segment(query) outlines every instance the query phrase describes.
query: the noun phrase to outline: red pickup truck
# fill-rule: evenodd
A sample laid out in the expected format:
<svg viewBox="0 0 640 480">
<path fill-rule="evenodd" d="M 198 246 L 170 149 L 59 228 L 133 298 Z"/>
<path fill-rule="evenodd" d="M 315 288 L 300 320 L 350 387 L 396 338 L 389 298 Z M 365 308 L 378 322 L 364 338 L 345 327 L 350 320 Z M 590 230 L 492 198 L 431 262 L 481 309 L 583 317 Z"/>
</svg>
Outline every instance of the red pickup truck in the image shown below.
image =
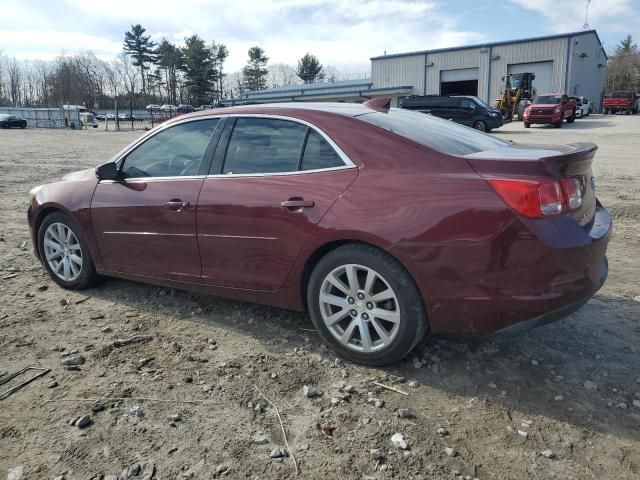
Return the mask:
<svg viewBox="0 0 640 480">
<path fill-rule="evenodd" d="M 531 124 L 553 124 L 557 128 L 561 128 L 564 119 L 569 123 L 573 123 L 576 118 L 576 112 L 577 104 L 575 99 L 571 99 L 567 94 L 555 93 L 541 94 L 536 96 L 531 104 L 524 110 L 524 124 L 525 128 L 530 128 Z"/>
<path fill-rule="evenodd" d="M 615 91 L 608 95 L 603 100 L 603 112 L 606 116 L 609 112 L 613 114 L 619 111 L 623 111 L 627 114 L 633 114 L 637 113 L 640 107 L 639 104 L 638 95 L 633 91 Z"/>
</svg>

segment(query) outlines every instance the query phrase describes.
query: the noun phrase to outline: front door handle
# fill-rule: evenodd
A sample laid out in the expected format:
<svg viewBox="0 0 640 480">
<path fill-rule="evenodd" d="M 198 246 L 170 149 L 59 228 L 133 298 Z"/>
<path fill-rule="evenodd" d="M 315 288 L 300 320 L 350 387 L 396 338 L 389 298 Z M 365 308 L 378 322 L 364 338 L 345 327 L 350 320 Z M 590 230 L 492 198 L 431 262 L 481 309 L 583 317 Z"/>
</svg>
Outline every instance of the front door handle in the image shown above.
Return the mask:
<svg viewBox="0 0 640 480">
<path fill-rule="evenodd" d="M 182 201 L 181 199 L 173 199 L 165 203 L 165 207 L 166 206 L 172 210 L 178 212 L 182 211 L 183 208 L 186 208 L 190 206 L 190 202 L 186 201 Z"/>
<path fill-rule="evenodd" d="M 293 198 L 286 201 L 281 202 L 281 206 L 286 208 L 292 211 L 300 211 L 304 208 L 309 208 L 315 205 L 313 201 L 309 201 L 299 198 Z"/>
</svg>

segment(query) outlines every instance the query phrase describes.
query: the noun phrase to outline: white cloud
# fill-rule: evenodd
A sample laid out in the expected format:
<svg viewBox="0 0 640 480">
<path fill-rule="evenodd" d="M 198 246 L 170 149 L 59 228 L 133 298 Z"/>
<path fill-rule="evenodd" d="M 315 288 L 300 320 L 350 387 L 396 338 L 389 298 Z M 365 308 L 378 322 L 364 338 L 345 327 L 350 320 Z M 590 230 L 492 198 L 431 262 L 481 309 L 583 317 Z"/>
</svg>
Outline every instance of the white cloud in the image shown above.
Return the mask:
<svg viewBox="0 0 640 480">
<path fill-rule="evenodd" d="M 637 38 L 640 36 L 640 5 L 637 0 L 592 0 L 589 5 L 588 14 L 588 23 L 590 28 L 600 31 L 620 35 L 620 39 L 629 34 Z M 539 13 L 548 20 L 547 30 L 558 33 L 577 31 L 581 30 L 585 20 L 585 14 L 586 0 L 511 0 L 512 3 L 524 9 Z M 613 45 L 606 45 L 607 50 L 612 49 Z"/>
<path fill-rule="evenodd" d="M 386 53 L 462 45 L 486 40 L 485 36 L 477 32 L 461 30 L 454 17 L 446 12 L 447 4 L 444 0 L 244 0 L 189 0 L 178 3 L 174 1 L 120 0 L 99 1 L 67 0 L 64 7 L 57 2 L 39 2 L 35 0 L 24 0 L 0 7 L 0 41 L 5 54 L 28 58 L 54 57 L 62 50 L 69 52 L 90 50 L 102 57 L 116 54 L 120 51 L 124 33 L 132 24 L 141 23 L 156 41 L 164 37 L 180 43 L 185 36 L 196 33 L 206 40 L 225 43 L 231 52 L 225 69 L 229 72 L 241 68 L 246 60 L 248 47 L 261 44 L 273 63 L 293 64 L 308 51 L 317 55 L 322 63 L 357 73 L 369 72 L 369 57 Z"/>
</svg>

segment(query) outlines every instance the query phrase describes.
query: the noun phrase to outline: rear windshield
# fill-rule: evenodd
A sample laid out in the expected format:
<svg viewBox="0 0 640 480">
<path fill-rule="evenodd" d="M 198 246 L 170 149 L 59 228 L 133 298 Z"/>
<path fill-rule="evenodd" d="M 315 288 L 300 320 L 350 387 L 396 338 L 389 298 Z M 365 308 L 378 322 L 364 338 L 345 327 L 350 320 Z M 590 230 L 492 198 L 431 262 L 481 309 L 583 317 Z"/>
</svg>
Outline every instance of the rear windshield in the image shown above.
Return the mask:
<svg viewBox="0 0 640 480">
<path fill-rule="evenodd" d="M 546 95 L 542 96 L 539 96 L 534 99 L 533 103 L 536 104 L 560 104 L 561 100 L 561 97 L 554 96 L 550 95 Z"/>
<path fill-rule="evenodd" d="M 379 112 L 369 113 L 357 116 L 358 119 L 390 131 L 415 142 L 446 154 L 462 156 L 483 151 L 492 150 L 508 145 L 507 143 L 468 127 L 427 114 L 392 108 L 387 112 Z"/>
<path fill-rule="evenodd" d="M 632 92 L 615 92 L 610 96 L 613 98 L 631 98 L 632 96 Z"/>
</svg>

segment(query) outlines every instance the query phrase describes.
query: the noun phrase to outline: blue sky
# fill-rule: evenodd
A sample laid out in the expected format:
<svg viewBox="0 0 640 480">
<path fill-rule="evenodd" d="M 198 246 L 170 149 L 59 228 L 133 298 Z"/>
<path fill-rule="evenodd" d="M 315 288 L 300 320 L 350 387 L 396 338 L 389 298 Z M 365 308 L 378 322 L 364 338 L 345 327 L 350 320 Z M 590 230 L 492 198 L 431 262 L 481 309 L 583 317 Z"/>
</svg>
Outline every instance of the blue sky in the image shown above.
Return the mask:
<svg viewBox="0 0 640 480">
<path fill-rule="evenodd" d="M 258 44 L 264 47 L 272 63 L 294 64 L 306 51 L 318 55 L 322 63 L 352 73 L 360 73 L 369 71 L 369 57 L 381 54 L 446 47 L 537 36 L 581 30 L 584 20 L 586 0 L 185 0 L 179 2 L 160 0 L 7 0 L 0 2 L 0 54 L 22 58 L 51 59 L 63 52 L 68 54 L 89 50 L 102 58 L 114 57 L 121 49 L 124 32 L 134 23 L 141 23 L 156 40 L 163 38 L 179 43 L 188 35 L 197 33 L 207 41 L 224 42 L 230 51 L 226 69 L 230 73 L 245 64 L 248 47 Z M 598 31 L 607 51 L 611 52 L 619 40 L 630 34 L 640 41 L 640 0 L 592 0 L 590 4 L 589 25 Z"/>
</svg>

